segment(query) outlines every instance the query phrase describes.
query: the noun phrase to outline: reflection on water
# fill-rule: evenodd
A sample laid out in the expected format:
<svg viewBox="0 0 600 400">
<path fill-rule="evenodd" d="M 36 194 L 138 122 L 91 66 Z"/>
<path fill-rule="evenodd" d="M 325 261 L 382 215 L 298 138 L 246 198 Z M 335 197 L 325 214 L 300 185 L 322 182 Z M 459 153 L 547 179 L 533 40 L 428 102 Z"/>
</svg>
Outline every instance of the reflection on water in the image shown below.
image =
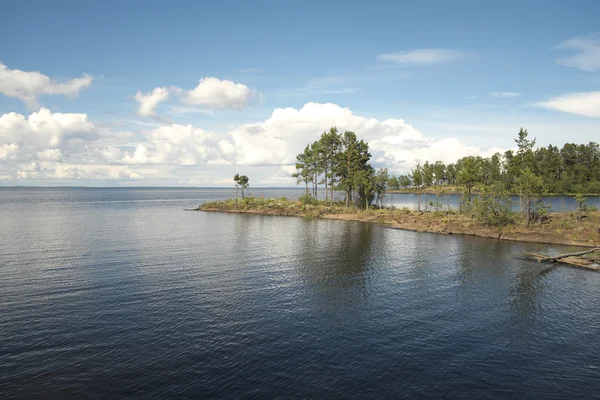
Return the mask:
<svg viewBox="0 0 600 400">
<path fill-rule="evenodd" d="M 575 268 L 553 267 L 522 259 L 522 252 L 549 253 L 571 250 L 554 246 L 505 242 L 482 238 L 409 232 L 355 222 L 181 211 L 199 199 L 225 195 L 215 190 L 63 190 L 41 191 L 0 191 L 0 398 L 39 398 L 126 397 L 149 398 L 181 397 L 232 398 L 383 398 L 396 397 L 443 398 L 590 398 L 600 391 L 600 343 L 595 339 L 599 331 L 600 274 Z"/>
<path fill-rule="evenodd" d="M 295 244 L 301 249 L 297 271 L 306 286 L 317 297 L 319 309 L 324 310 L 328 308 L 349 305 L 362 300 L 368 295 L 369 262 L 372 256 L 371 249 L 373 242 L 373 226 L 369 224 L 353 223 L 346 223 L 338 221 L 307 221 L 303 227 L 302 238 Z"/>
</svg>

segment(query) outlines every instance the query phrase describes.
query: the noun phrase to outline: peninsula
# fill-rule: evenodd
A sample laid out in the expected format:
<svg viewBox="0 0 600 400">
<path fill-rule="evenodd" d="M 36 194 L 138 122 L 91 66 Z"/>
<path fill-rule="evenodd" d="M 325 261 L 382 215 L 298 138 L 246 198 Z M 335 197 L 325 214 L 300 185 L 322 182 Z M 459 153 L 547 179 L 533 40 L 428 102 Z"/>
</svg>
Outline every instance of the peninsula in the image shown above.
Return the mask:
<svg viewBox="0 0 600 400">
<path fill-rule="evenodd" d="M 231 199 L 206 203 L 195 209 L 199 211 L 237 213 L 301 217 L 305 219 L 328 219 L 365 222 L 382 224 L 391 228 L 421 232 L 468 235 L 514 241 L 593 247 L 600 245 L 600 211 L 587 212 L 583 215 L 577 212 L 562 212 L 548 213 L 540 222 L 527 224 L 515 217 L 510 224 L 499 227 L 480 222 L 475 217 L 465 213 L 459 213 L 453 210 L 422 212 L 407 209 L 373 208 L 368 210 L 352 208 L 339 204 L 330 205 L 323 202 L 314 202 L 317 204 L 306 204 L 300 201 L 293 201 L 285 198 L 271 199 L 247 197 L 242 200 Z"/>
</svg>

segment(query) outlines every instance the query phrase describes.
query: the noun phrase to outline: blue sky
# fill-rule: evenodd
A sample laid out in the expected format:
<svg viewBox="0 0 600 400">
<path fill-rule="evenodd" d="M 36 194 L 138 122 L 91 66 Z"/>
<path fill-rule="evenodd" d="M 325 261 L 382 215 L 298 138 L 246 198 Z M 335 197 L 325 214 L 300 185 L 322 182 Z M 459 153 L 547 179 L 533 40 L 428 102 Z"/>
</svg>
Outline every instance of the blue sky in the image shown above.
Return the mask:
<svg viewBox="0 0 600 400">
<path fill-rule="evenodd" d="M 256 185 L 291 185 L 292 158 L 330 124 L 353 130 L 371 143 L 374 163 L 402 174 L 424 159 L 451 161 L 468 154 L 488 155 L 514 147 L 512 140 L 521 125 L 527 127 L 540 145 L 599 141 L 600 117 L 600 2 L 590 1 L 477 1 L 367 2 L 195 1 L 58 2 L 20 1 L 4 7 L 0 21 L 0 184 L 171 185 L 226 185 L 235 171 L 247 171 Z"/>
</svg>

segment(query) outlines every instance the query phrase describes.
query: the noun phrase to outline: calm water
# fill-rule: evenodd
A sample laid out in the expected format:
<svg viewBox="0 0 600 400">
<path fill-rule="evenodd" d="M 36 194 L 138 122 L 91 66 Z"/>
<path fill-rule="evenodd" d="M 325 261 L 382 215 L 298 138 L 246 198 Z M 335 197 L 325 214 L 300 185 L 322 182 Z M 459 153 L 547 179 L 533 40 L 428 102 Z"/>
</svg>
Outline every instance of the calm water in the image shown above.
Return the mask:
<svg viewBox="0 0 600 400">
<path fill-rule="evenodd" d="M 487 239 L 408 232 L 352 222 L 181 211 L 208 199 L 230 196 L 232 191 L 181 189 L 0 189 L 0 398 L 189 398 L 522 398 L 600 398 L 600 274 L 592 271 L 548 266 L 519 259 L 522 251 L 559 252 L 569 248 L 501 242 Z M 291 195 L 289 190 L 263 191 L 266 196 Z"/>
</svg>

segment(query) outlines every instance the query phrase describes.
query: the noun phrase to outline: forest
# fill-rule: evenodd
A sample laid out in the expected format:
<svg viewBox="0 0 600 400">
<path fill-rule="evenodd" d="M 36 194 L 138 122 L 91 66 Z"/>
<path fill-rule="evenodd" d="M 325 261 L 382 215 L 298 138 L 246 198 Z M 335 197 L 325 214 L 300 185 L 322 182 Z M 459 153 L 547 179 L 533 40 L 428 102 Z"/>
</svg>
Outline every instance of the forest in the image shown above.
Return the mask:
<svg viewBox="0 0 600 400">
<path fill-rule="evenodd" d="M 542 201 L 542 196 L 551 194 L 600 193 L 600 146 L 594 142 L 584 145 L 567 143 L 560 149 L 554 146 L 535 148 L 536 139 L 529 139 L 527 129 L 520 129 L 515 140 L 517 149 L 495 154 L 488 158 L 469 156 L 447 165 L 439 161 L 420 163 L 408 175 L 390 175 L 387 168 L 374 169 L 370 163 L 371 156 L 367 142 L 358 139 L 354 132 L 339 133 L 334 126 L 329 131 L 323 132 L 320 139 L 308 145 L 296 158 L 296 171 L 293 176 L 297 179 L 297 183 L 305 185 L 305 193 L 302 199 L 305 203 L 317 201 L 319 190 L 324 190 L 325 203 L 333 205 L 335 191 L 343 191 L 345 207 L 368 208 L 373 202 L 382 208 L 384 195 L 390 190 L 406 189 L 419 193 L 426 187 L 436 186 L 441 194 L 450 187 L 463 193 L 460 212 L 466 211 L 480 219 L 492 218 L 491 224 L 498 225 L 512 218 L 510 194 L 519 195 L 519 208 L 527 223 L 542 219 L 547 209 Z M 584 206 L 585 201 L 580 194 L 578 201 Z"/>
<path fill-rule="evenodd" d="M 377 171 L 371 166 L 369 148 L 368 143 L 358 139 L 354 132 L 347 131 L 342 134 L 338 133 L 337 128 L 333 127 L 327 132 L 323 132 L 320 139 L 307 146 L 302 153 L 297 155 L 296 164 L 296 172 L 293 176 L 297 179 L 298 184 L 304 183 L 306 191 L 303 201 L 307 202 L 318 197 L 319 185 L 324 185 L 325 203 L 334 204 L 334 191 L 341 191 L 345 193 L 345 203 L 347 207 L 354 204 L 361 208 L 366 208 L 375 200 L 382 205 L 383 197 L 388 188 L 389 175 L 387 169 L 383 168 Z"/>
<path fill-rule="evenodd" d="M 515 141 L 518 147 L 518 152 L 510 150 L 503 154 L 497 153 L 488 158 L 476 157 L 465 157 L 454 163 L 446 165 L 440 161 L 428 162 L 416 166 L 409 175 L 392 176 L 389 181 L 389 186 L 393 191 L 405 188 L 422 188 L 432 186 L 479 186 L 500 185 L 510 193 L 518 194 L 520 181 L 523 174 L 528 173 L 539 179 L 542 191 L 546 194 L 600 194 L 600 147 L 597 143 L 581 144 L 565 143 L 561 149 L 552 145 L 535 149 L 535 139 L 529 141 L 527 129 L 521 128 Z"/>
</svg>

